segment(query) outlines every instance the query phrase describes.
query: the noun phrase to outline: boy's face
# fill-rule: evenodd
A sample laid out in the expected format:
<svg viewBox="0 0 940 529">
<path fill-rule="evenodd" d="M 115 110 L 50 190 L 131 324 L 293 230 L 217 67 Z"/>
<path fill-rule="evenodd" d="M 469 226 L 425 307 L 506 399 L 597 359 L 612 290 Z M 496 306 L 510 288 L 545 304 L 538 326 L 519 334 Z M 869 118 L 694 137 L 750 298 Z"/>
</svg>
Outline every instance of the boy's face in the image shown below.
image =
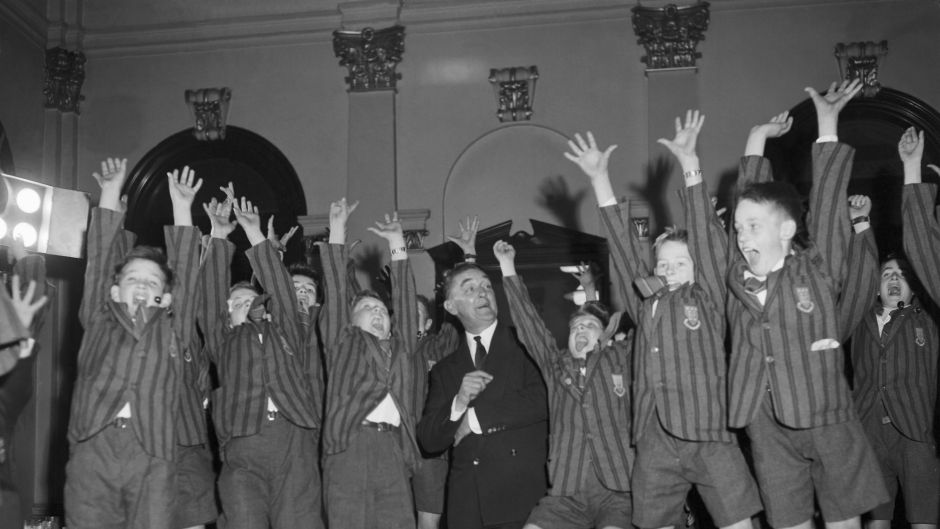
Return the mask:
<svg viewBox="0 0 940 529">
<path fill-rule="evenodd" d="M 292 278 L 294 288 L 297 298 L 299 310 L 303 313 L 309 313 L 309 308 L 316 304 L 317 288 L 315 281 L 311 278 L 305 275 L 295 274 Z"/>
<path fill-rule="evenodd" d="M 390 319 L 388 311 L 385 304 L 379 299 L 372 297 L 364 297 L 358 301 L 352 310 L 351 320 L 353 325 L 375 336 L 380 339 L 387 339 L 390 334 Z"/>
<path fill-rule="evenodd" d="M 111 299 L 116 302 L 125 304 L 132 315 L 141 306 L 168 306 L 169 294 L 165 293 L 166 277 L 158 264 L 148 259 L 132 259 L 125 265 L 117 279 L 117 284 L 113 285 L 110 290 Z"/>
<path fill-rule="evenodd" d="M 231 323 L 233 327 L 243 324 L 247 319 L 250 307 L 253 301 L 259 294 L 252 289 L 246 288 L 237 288 L 230 293 L 228 300 L 228 307 Z"/>
<path fill-rule="evenodd" d="M 899 302 L 903 301 L 905 305 L 910 305 L 913 295 L 912 291 L 897 260 L 892 259 L 885 262 L 881 268 L 881 276 L 879 293 L 883 305 L 892 309 L 897 307 Z"/>
<path fill-rule="evenodd" d="M 588 314 L 583 314 L 574 318 L 569 324 L 568 348 L 571 354 L 577 358 L 584 358 L 586 354 L 594 349 L 604 331 L 603 323 L 597 318 Z"/>
<path fill-rule="evenodd" d="M 694 263 L 689 252 L 687 244 L 679 241 L 665 241 L 659 247 L 656 258 L 655 274 L 666 278 L 668 290 L 674 290 L 684 284 L 694 282 Z"/>
<path fill-rule="evenodd" d="M 789 250 L 791 242 L 796 230 L 796 222 L 789 218 L 777 207 L 769 203 L 760 203 L 747 199 L 740 201 L 735 210 L 734 223 L 738 247 L 746 261 L 751 272 L 759 276 L 766 276 L 776 264 L 784 258 Z"/>
<path fill-rule="evenodd" d="M 458 317 L 465 328 L 485 328 L 494 322 L 497 317 L 497 306 L 494 292 L 488 276 L 480 270 L 468 269 L 455 277 L 444 304 L 445 310 Z"/>
</svg>

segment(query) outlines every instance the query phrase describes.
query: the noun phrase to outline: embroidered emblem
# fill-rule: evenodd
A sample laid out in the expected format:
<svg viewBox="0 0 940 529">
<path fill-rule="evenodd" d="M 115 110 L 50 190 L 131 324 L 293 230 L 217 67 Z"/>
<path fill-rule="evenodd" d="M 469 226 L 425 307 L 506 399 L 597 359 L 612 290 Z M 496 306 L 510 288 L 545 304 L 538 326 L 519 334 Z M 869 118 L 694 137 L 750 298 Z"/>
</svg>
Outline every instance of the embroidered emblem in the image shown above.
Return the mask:
<svg viewBox="0 0 940 529">
<path fill-rule="evenodd" d="M 429 373 L 430 372 L 436 364 L 436 361 L 432 360 L 427 360 L 428 368 L 427 368 Z"/>
<path fill-rule="evenodd" d="M 926 343 L 925 334 L 923 328 L 917 327 L 915 330 L 915 342 L 917 346 L 923 347 Z"/>
<path fill-rule="evenodd" d="M 614 393 L 619 397 L 623 397 L 626 391 L 624 385 L 623 380 L 623 376 L 620 374 L 611 374 L 612 380 L 614 387 Z"/>
<path fill-rule="evenodd" d="M 684 308 L 685 318 L 683 322 L 686 328 L 693 331 L 698 329 L 702 326 L 699 317 L 698 307 L 693 305 L 685 305 Z"/>
<path fill-rule="evenodd" d="M 815 309 L 815 304 L 812 302 L 810 292 L 808 287 L 795 287 L 795 291 L 798 303 L 796 304 L 799 311 L 806 313 L 810 313 Z"/>
</svg>

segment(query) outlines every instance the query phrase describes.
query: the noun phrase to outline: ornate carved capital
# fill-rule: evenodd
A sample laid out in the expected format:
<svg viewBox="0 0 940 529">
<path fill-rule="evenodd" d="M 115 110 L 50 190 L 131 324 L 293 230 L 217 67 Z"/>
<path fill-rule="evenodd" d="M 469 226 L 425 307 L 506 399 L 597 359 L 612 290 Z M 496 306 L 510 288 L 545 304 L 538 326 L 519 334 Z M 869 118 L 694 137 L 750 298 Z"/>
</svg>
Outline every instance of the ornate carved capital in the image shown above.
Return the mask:
<svg viewBox="0 0 940 529">
<path fill-rule="evenodd" d="M 524 120 L 529 120 L 533 112 L 532 107 L 534 100 L 536 82 L 539 77 L 537 66 L 515 67 L 490 70 L 489 82 L 493 85 L 497 101 L 497 115 L 500 122 L 506 121 L 508 116 L 511 121 Z"/>
<path fill-rule="evenodd" d="M 708 2 L 700 1 L 694 5 L 679 7 L 672 3 L 662 8 L 636 6 L 632 8 L 632 17 L 633 27 L 639 43 L 645 47 L 646 55 L 641 59 L 647 66 L 647 71 L 652 70 L 696 67 L 696 59 L 701 58 L 701 53 L 696 51 L 698 42 L 704 39 L 704 34 L 708 27 L 710 16 Z"/>
<path fill-rule="evenodd" d="M 874 96 L 881 90 L 881 85 L 878 79 L 879 64 L 887 54 L 888 50 L 887 41 L 883 40 L 877 43 L 872 41 L 847 43 L 838 43 L 835 48 L 835 56 L 839 64 L 840 76 L 845 80 L 861 79 L 863 84 L 862 95 L 868 97 Z"/>
<path fill-rule="evenodd" d="M 378 30 L 366 28 L 361 31 L 352 31 L 338 30 L 333 32 L 333 47 L 335 56 L 340 59 L 339 65 L 347 67 L 349 75 L 345 79 L 349 92 L 362 92 L 380 90 L 394 90 L 402 74 L 396 73 L 396 66 L 401 61 L 404 50 L 404 26 L 398 25 Z"/>
<path fill-rule="evenodd" d="M 222 88 L 210 88 L 185 91 L 185 100 L 193 113 L 195 122 L 193 132 L 196 139 L 202 141 L 224 139 L 226 126 L 228 109 L 232 91 L 226 87 Z"/>
<path fill-rule="evenodd" d="M 405 238 L 406 246 L 408 250 L 424 250 L 423 242 L 425 237 L 429 234 L 427 227 L 427 221 L 430 215 L 430 211 L 426 209 L 419 209 L 417 210 L 401 210 L 398 212 L 400 221 L 401 221 Z"/>
<path fill-rule="evenodd" d="M 79 102 L 85 98 L 81 95 L 81 89 L 85 76 L 84 65 L 86 61 L 85 55 L 78 51 L 70 51 L 61 47 L 46 49 L 45 75 L 43 93 L 45 97 L 45 108 L 57 109 L 61 112 L 70 112 L 79 113 Z"/>
</svg>

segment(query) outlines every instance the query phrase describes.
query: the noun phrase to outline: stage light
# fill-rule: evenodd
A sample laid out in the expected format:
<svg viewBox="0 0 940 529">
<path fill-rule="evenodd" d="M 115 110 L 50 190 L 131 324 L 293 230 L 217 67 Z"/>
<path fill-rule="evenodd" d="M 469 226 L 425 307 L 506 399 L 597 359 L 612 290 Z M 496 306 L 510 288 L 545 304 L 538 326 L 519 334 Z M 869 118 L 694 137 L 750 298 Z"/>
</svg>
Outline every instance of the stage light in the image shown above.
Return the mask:
<svg viewBox="0 0 940 529">
<path fill-rule="evenodd" d="M 38 235 L 37 229 L 28 223 L 22 222 L 13 227 L 13 238 L 18 238 L 22 240 L 25 248 L 30 249 L 37 243 Z"/>
<path fill-rule="evenodd" d="M 89 200 L 85 193 L 59 188 L 5 174 L 0 173 L 0 245 L 10 245 L 12 237 L 20 237 L 27 249 L 43 253 L 74 257 L 82 257 L 88 220 Z"/>
<path fill-rule="evenodd" d="M 33 189 L 26 188 L 19 191 L 16 196 L 16 204 L 24 213 L 35 213 L 40 207 L 42 203 L 42 200 L 38 193 Z"/>
</svg>

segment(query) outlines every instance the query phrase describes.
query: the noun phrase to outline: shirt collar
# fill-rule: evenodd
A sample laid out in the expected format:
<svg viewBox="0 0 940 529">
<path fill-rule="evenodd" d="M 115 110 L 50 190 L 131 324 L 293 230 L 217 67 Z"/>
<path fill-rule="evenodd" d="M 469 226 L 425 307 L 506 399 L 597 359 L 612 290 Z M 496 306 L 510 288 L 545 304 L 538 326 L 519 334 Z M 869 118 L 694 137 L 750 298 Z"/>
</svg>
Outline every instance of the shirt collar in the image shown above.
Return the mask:
<svg viewBox="0 0 940 529">
<path fill-rule="evenodd" d="M 494 335 L 497 324 L 496 319 L 492 324 L 477 334 L 466 333 L 466 340 L 472 351 L 475 350 L 474 336 L 480 336 L 483 346 L 489 351 L 491 342 Z"/>
</svg>

